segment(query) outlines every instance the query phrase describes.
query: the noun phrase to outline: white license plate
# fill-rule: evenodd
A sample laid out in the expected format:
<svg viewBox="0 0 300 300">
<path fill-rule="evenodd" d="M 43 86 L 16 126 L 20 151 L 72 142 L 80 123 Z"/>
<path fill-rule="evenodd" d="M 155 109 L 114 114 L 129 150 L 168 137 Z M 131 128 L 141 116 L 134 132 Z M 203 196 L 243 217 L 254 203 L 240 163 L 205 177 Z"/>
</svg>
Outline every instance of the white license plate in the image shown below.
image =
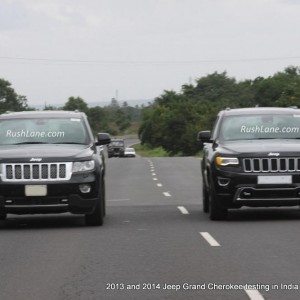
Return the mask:
<svg viewBox="0 0 300 300">
<path fill-rule="evenodd" d="M 291 184 L 292 182 L 292 176 L 290 175 L 284 175 L 282 176 L 258 176 L 258 184 Z"/>
<path fill-rule="evenodd" d="M 28 196 L 46 196 L 47 194 L 47 185 L 25 185 L 25 195 Z"/>
</svg>

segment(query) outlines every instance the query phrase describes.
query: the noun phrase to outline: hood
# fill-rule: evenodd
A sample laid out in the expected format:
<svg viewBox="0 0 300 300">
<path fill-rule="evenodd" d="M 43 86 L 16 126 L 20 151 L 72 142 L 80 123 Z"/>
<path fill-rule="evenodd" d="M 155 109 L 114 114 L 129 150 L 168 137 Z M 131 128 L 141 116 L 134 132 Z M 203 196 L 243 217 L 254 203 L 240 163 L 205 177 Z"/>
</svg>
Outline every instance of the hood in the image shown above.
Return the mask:
<svg viewBox="0 0 300 300">
<path fill-rule="evenodd" d="M 295 152 L 300 155 L 300 140 L 294 140 L 290 139 L 286 140 L 281 140 L 271 139 L 269 140 L 248 140 L 230 141 L 219 144 L 217 148 L 218 152 L 226 154 L 234 153 L 235 154 L 250 154 L 248 153 L 255 154 L 264 155 L 266 156 L 270 153 L 279 153 L 279 156 L 282 156 L 282 154 L 286 154 L 293 153 L 295 156 Z"/>
<path fill-rule="evenodd" d="M 68 144 L 64 145 L 58 144 L 36 144 L 32 145 L 0 145 L 0 162 L 29 162 L 33 158 L 41 158 L 41 161 L 35 161 L 38 162 L 48 162 L 71 161 L 92 156 L 94 152 L 92 148 L 88 145 L 80 145 Z"/>
</svg>

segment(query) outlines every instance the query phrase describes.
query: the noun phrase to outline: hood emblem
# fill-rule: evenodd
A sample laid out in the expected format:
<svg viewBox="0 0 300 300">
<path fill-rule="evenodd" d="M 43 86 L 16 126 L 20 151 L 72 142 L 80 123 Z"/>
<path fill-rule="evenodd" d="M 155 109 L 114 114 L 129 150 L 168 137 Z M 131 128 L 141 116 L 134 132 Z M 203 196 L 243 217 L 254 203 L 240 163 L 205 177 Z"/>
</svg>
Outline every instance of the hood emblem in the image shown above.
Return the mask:
<svg viewBox="0 0 300 300">
<path fill-rule="evenodd" d="M 268 153 L 268 156 L 274 156 L 278 157 L 280 154 L 281 153 L 275 152 L 272 152 Z"/>
<path fill-rule="evenodd" d="M 32 158 L 31 157 L 30 162 L 38 162 L 42 161 L 42 158 Z"/>
</svg>

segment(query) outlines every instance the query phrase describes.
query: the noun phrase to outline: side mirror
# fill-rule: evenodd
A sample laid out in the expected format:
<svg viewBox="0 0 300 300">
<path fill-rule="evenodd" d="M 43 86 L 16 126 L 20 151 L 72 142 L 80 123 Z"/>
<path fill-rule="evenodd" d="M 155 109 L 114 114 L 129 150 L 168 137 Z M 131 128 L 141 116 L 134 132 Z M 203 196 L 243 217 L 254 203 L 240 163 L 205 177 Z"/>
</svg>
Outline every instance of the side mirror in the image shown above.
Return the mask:
<svg viewBox="0 0 300 300">
<path fill-rule="evenodd" d="M 109 144 L 111 142 L 111 138 L 109 134 L 107 133 L 98 133 L 97 135 L 97 139 L 96 144 L 97 146 L 102 145 Z"/>
<path fill-rule="evenodd" d="M 197 140 L 200 142 L 204 143 L 211 142 L 211 131 L 200 131 L 198 134 Z"/>
</svg>

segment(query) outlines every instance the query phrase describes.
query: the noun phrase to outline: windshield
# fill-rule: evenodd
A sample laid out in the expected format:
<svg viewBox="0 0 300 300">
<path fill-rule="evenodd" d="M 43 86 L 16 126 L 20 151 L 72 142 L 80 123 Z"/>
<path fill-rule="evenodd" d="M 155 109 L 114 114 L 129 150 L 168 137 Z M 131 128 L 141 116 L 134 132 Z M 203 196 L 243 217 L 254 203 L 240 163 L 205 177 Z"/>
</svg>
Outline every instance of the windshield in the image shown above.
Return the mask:
<svg viewBox="0 0 300 300">
<path fill-rule="evenodd" d="M 277 115 L 268 115 L 264 114 L 262 115 L 248 115 L 228 116 L 223 119 L 220 130 L 220 139 L 225 141 L 236 140 L 244 140 L 267 139 L 300 139 L 300 115 L 287 114 Z"/>
<path fill-rule="evenodd" d="M 124 142 L 122 141 L 114 141 L 110 144 L 113 146 L 124 146 Z"/>
<path fill-rule="evenodd" d="M 78 118 L 39 118 L 35 119 L 14 119 L 0 120 L 0 145 L 32 144 L 88 144 L 89 140 L 87 132 L 82 119 Z"/>
</svg>

